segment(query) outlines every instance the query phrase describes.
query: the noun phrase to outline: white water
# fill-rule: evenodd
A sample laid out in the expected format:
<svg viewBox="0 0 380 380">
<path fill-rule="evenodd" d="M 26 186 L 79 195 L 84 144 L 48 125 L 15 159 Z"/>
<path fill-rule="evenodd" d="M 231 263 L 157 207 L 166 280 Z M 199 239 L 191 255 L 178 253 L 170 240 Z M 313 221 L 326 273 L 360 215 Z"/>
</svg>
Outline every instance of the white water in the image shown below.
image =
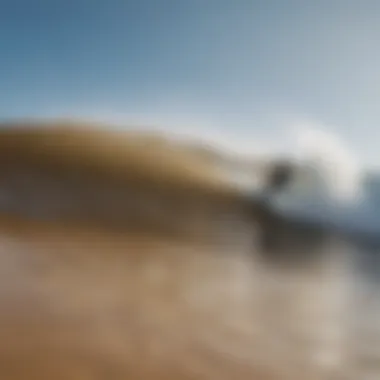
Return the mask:
<svg viewBox="0 0 380 380">
<path fill-rule="evenodd" d="M 319 177 L 320 185 L 325 186 L 328 194 L 338 202 L 351 203 L 356 202 L 362 191 L 362 170 L 358 161 L 353 151 L 342 141 L 338 137 L 327 131 L 319 128 L 313 125 L 301 124 L 296 127 L 296 151 L 304 163 L 308 164 L 310 169 L 314 169 Z"/>
<path fill-rule="evenodd" d="M 380 210 L 374 209 L 366 184 L 366 177 L 364 171 L 354 153 L 344 142 L 335 135 L 313 124 L 303 123 L 292 127 L 294 146 L 291 157 L 296 164 L 303 168 L 290 188 L 276 199 L 276 206 L 284 212 L 296 214 L 301 216 L 326 222 L 337 226 L 341 228 L 352 227 L 363 231 L 380 229 Z M 376 196 L 380 199 L 380 191 Z"/>
</svg>

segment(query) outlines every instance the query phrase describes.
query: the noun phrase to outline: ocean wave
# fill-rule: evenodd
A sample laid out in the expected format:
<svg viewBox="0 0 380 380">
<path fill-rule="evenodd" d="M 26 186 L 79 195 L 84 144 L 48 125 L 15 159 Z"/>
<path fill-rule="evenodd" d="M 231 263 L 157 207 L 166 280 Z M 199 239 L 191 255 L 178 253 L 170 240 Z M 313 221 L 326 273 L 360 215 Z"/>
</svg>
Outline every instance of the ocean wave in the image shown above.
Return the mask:
<svg viewBox="0 0 380 380">
<path fill-rule="evenodd" d="M 373 233 L 380 231 L 380 180 L 366 174 L 361 168 L 352 151 L 335 136 L 309 126 L 298 128 L 293 140 L 294 146 L 289 155 L 280 157 L 275 153 L 249 152 L 246 148 L 250 143 L 244 142 L 245 149 L 240 150 L 238 139 L 232 141 L 219 135 L 163 130 L 145 130 L 138 128 L 128 130 L 128 148 L 122 146 L 120 130 L 114 134 L 107 130 L 100 132 L 101 128 L 89 133 L 89 127 L 97 123 L 61 123 L 46 121 L 40 122 L 15 123 L 2 127 L 2 165 L 9 173 L 11 161 L 18 166 L 20 158 L 24 160 L 23 173 L 36 157 L 35 150 L 39 149 L 45 157 L 56 160 L 55 172 L 60 160 L 65 159 L 68 170 L 72 172 L 86 170 L 83 158 L 92 154 L 93 163 L 99 161 L 100 166 L 117 168 L 119 175 L 124 169 L 132 170 L 132 160 L 139 161 L 137 172 L 148 174 L 162 185 L 166 181 L 162 174 L 178 184 L 182 181 L 185 188 L 197 186 L 214 194 L 233 192 L 235 197 L 247 197 L 253 199 L 262 195 L 268 172 L 280 160 L 289 160 L 294 170 L 295 174 L 289 186 L 271 198 L 272 206 L 280 214 L 290 218 L 299 218 L 308 222 L 316 221 L 327 227 Z M 17 193 L 11 191 L 4 195 L 4 189 L 0 189 L 0 207 L 8 207 Z M 41 179 L 42 194 L 46 194 L 44 205 L 45 209 L 54 192 L 48 190 L 58 186 L 55 182 L 46 187 Z M 16 180 L 24 184 L 26 179 L 25 172 Z M 59 126 L 50 132 L 42 126 Z M 21 204 L 21 198 L 17 198 L 16 203 Z M 14 181 L 8 178 L 9 185 Z M 56 201 L 61 207 L 64 203 Z M 39 176 L 34 176 L 35 183 Z M 95 202 L 97 207 L 102 202 Z"/>
</svg>

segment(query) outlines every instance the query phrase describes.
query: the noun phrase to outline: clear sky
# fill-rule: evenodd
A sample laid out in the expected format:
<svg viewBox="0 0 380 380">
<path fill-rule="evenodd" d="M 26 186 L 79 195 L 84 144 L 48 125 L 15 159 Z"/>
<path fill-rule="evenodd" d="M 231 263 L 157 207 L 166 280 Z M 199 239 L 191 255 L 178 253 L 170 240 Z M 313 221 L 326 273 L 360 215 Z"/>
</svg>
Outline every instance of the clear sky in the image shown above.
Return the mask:
<svg viewBox="0 0 380 380">
<path fill-rule="evenodd" d="M 306 120 L 343 137 L 358 153 L 364 162 L 379 165 L 380 157 L 380 0 L 76 0 L 1 0 L 0 5 L 0 118 L 74 115 L 125 120 L 131 117 L 186 123 L 206 128 L 211 125 L 216 129 L 242 136 L 246 140 L 255 136 L 273 136 L 282 144 L 281 130 L 289 124 Z"/>
</svg>

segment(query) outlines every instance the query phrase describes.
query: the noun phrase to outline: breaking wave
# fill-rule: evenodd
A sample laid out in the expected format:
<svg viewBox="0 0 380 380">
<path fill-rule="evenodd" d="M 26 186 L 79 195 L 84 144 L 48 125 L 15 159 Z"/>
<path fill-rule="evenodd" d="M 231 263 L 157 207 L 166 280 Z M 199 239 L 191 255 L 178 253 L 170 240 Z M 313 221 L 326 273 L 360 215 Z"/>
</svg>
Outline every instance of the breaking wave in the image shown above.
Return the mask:
<svg viewBox="0 0 380 380">
<path fill-rule="evenodd" d="M 289 134 L 291 147 L 285 158 L 294 164 L 297 173 L 291 185 L 274 199 L 274 206 L 281 212 L 289 216 L 297 216 L 305 219 L 317 221 L 345 230 L 373 233 L 380 232 L 380 175 L 374 174 L 368 174 L 356 156 L 355 152 L 340 138 L 327 130 L 311 123 L 303 123 L 292 127 Z M 243 155 L 247 160 L 270 163 L 278 160 L 278 152 L 262 154 L 260 158 L 247 154 L 247 141 L 243 141 L 240 159 L 235 160 L 239 165 L 231 165 L 231 160 L 223 168 L 231 180 L 240 184 L 244 191 L 256 192 L 254 171 L 247 170 L 248 165 L 240 165 L 244 160 Z M 213 139 L 214 146 L 225 152 L 235 152 L 239 158 L 239 143 L 218 145 L 218 139 Z"/>
</svg>

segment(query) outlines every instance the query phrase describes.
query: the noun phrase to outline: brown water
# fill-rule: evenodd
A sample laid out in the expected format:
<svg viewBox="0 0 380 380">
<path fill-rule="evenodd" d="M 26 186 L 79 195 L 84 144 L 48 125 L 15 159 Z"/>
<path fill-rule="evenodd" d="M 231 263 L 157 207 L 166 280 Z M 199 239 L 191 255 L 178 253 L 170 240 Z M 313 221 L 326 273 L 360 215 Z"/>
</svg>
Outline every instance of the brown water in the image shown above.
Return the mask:
<svg viewBox="0 0 380 380">
<path fill-rule="evenodd" d="M 343 246 L 326 240 L 326 252 L 312 255 L 303 264 L 286 266 L 260 261 L 250 225 L 242 220 L 227 218 L 214 236 L 200 239 L 187 239 L 141 231 L 134 233 L 38 225 L 34 224 L 2 222 L 0 243 L 0 378 L 13 380 L 24 379 L 240 379 L 376 379 L 380 373 L 379 355 L 380 333 L 379 327 L 380 305 L 377 288 L 351 271 L 355 266 Z"/>
</svg>

